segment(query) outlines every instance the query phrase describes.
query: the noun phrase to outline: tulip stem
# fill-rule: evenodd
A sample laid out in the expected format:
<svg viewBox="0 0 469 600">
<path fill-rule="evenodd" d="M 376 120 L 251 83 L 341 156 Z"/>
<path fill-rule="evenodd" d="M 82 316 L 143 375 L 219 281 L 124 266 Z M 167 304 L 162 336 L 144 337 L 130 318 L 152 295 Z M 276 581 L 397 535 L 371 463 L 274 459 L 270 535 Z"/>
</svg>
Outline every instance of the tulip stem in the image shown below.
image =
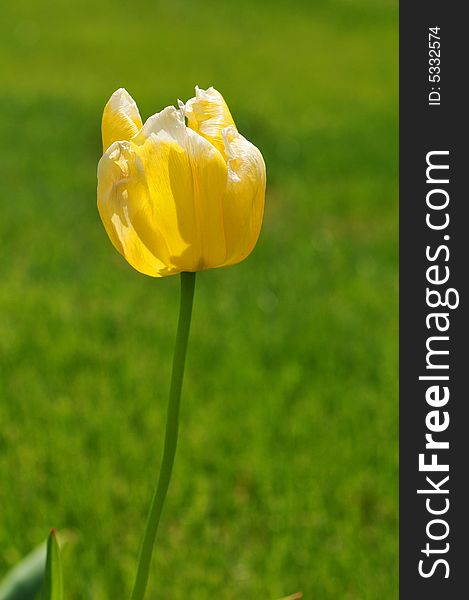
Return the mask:
<svg viewBox="0 0 469 600">
<path fill-rule="evenodd" d="M 166 425 L 163 454 L 159 476 L 150 508 L 145 529 L 133 591 L 130 600 L 143 600 L 148 580 L 152 556 L 160 518 L 170 482 L 177 445 L 179 422 L 180 403 L 191 318 L 195 285 L 195 272 L 182 272 L 181 277 L 181 285 L 179 317 L 173 361 Z"/>
</svg>

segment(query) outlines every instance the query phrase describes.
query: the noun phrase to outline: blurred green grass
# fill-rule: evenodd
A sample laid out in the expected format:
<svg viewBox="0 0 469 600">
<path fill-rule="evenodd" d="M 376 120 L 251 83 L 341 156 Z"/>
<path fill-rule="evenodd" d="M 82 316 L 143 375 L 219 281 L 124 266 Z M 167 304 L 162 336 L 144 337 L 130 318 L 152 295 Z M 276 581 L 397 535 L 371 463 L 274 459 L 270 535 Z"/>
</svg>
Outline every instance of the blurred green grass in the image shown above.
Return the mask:
<svg viewBox="0 0 469 600">
<path fill-rule="evenodd" d="M 51 526 L 76 530 L 77 542 L 64 558 L 66 593 L 69 600 L 123 598 L 128 596 L 154 477 L 159 463 L 176 316 L 178 279 L 153 280 L 135 273 L 110 246 L 95 207 L 96 164 L 100 154 L 100 118 L 103 105 L 116 87 L 125 86 L 138 102 L 143 118 L 193 93 L 193 85 L 214 85 L 223 93 L 242 133 L 262 149 L 269 170 L 265 225 L 254 255 L 237 267 L 199 275 L 183 403 L 181 438 L 174 476 L 162 524 L 149 596 L 173 599 L 274 599 L 302 589 L 305 599 L 381 600 L 397 596 L 397 2 L 384 0 L 338 0 L 311 2 L 158 2 L 17 0 L 3 6 L 0 28 L 0 133 L 5 145 L 1 161 L 0 274 L 0 575 L 43 539 Z"/>
</svg>

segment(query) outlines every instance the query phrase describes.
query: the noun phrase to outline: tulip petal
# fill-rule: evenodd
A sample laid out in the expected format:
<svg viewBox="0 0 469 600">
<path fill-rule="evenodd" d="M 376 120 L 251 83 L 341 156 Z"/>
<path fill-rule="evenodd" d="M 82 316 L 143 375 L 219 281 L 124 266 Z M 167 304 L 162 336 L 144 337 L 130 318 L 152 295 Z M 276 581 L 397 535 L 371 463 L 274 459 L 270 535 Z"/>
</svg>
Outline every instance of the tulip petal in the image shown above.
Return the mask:
<svg viewBox="0 0 469 600">
<path fill-rule="evenodd" d="M 230 265 L 239 262 L 248 256 L 256 244 L 260 231 L 263 217 L 266 180 L 266 169 L 261 153 L 255 146 L 238 133 L 234 127 L 228 127 L 223 132 L 226 154 L 228 158 L 228 181 L 223 203 L 225 237 L 227 250 L 226 265 Z"/>
<path fill-rule="evenodd" d="M 147 200 L 155 219 L 153 226 L 158 227 L 167 243 L 172 263 L 182 270 L 195 271 L 221 265 L 225 260 L 226 250 L 223 228 L 222 201 L 228 175 L 227 165 L 221 154 L 206 140 L 186 126 L 181 112 L 173 107 L 168 107 L 159 113 L 149 118 L 133 142 L 139 145 L 138 151 L 145 169 L 148 192 Z M 149 214 L 149 209 L 142 211 L 142 233 Z"/>
<path fill-rule="evenodd" d="M 218 91 L 211 87 L 206 90 L 202 90 L 196 86 L 196 96 L 188 101 L 185 106 L 185 115 L 188 120 L 188 127 L 192 129 L 209 141 L 224 155 L 225 147 L 223 136 L 223 129 L 229 126 L 236 127 L 230 112 L 222 96 Z"/>
<path fill-rule="evenodd" d="M 102 129 L 103 153 L 116 141 L 130 140 L 142 127 L 142 121 L 136 103 L 130 95 L 124 88 L 119 88 L 110 98 L 104 109 L 102 121 Z"/>
<path fill-rule="evenodd" d="M 105 228 L 111 241 L 116 248 L 136 270 L 151 276 L 158 277 L 179 272 L 174 266 L 165 263 L 148 248 L 137 233 L 130 217 L 131 207 L 136 198 L 128 193 L 132 177 L 131 171 L 135 163 L 134 156 L 131 150 L 129 142 L 116 142 L 108 149 L 99 162 L 98 167 L 98 209 Z M 164 241 L 159 239 L 162 250 L 159 255 L 168 256 L 164 250 Z M 153 238 L 160 238 L 156 231 Z"/>
</svg>

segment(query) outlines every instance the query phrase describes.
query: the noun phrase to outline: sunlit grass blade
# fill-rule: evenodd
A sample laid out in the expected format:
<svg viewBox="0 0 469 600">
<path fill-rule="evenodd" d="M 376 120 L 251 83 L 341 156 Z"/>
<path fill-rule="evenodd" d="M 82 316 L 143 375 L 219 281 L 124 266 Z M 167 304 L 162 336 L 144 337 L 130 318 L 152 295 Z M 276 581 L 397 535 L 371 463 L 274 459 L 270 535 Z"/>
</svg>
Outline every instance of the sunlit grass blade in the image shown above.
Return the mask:
<svg viewBox="0 0 469 600">
<path fill-rule="evenodd" d="M 24 558 L 7 573 L 5 577 L 0 583 L 0 600 L 33 600 L 37 595 L 43 583 L 47 549 L 47 545 L 45 541 Z"/>
</svg>

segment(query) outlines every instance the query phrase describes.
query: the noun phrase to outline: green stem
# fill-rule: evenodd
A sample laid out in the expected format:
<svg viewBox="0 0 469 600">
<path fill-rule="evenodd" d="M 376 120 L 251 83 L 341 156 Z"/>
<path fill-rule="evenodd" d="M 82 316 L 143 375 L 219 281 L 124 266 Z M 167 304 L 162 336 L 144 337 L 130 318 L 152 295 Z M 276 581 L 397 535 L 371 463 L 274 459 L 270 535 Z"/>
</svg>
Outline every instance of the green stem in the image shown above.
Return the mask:
<svg viewBox="0 0 469 600">
<path fill-rule="evenodd" d="M 163 455 L 159 477 L 150 508 L 145 529 L 133 591 L 130 600 L 143 600 L 148 580 L 154 544 L 163 507 L 171 477 L 177 444 L 178 435 L 180 403 L 192 310 L 195 285 L 195 273 L 184 271 L 181 275 L 181 289 L 179 318 L 174 355 L 165 434 Z"/>
</svg>

